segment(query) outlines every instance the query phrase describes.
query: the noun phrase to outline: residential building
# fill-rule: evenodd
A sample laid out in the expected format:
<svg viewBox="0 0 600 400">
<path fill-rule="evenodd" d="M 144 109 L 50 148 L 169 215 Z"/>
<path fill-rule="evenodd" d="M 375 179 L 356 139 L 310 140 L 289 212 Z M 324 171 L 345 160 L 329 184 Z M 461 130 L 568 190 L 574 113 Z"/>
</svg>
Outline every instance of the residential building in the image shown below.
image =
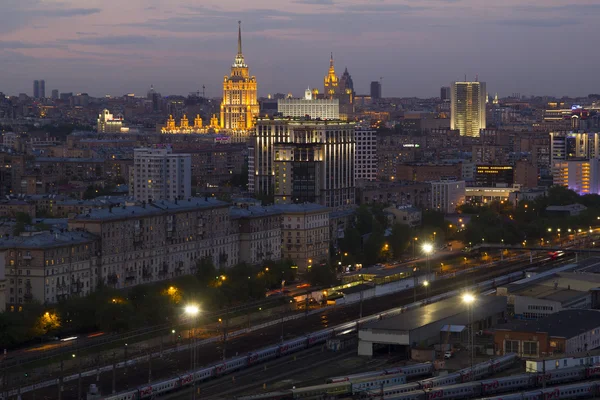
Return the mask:
<svg viewBox="0 0 600 400">
<path fill-rule="evenodd" d="M 282 212 L 272 207 L 252 206 L 246 206 L 244 207 L 232 207 L 230 210 L 231 223 L 239 225 L 236 228 L 239 233 L 239 253 L 238 258 L 239 262 L 245 262 L 251 264 L 256 264 L 270 260 L 278 260 L 282 258 Z"/>
<path fill-rule="evenodd" d="M 35 99 L 39 99 L 40 97 L 40 81 L 38 80 L 34 80 L 33 85 L 33 98 Z"/>
<path fill-rule="evenodd" d="M 392 180 L 406 181 L 425 182 L 443 179 L 452 179 L 459 180 L 461 177 L 463 172 L 461 163 L 457 162 L 458 163 L 438 163 L 434 164 L 416 163 L 407 163 L 395 166 L 396 173 L 393 175 Z"/>
<path fill-rule="evenodd" d="M 281 254 L 284 259 L 289 259 L 294 260 L 300 271 L 305 271 L 312 264 L 328 260 L 329 256 L 330 237 L 329 216 L 331 209 L 322 205 L 309 203 L 303 204 L 284 204 L 271 206 L 270 209 L 281 212 L 282 218 Z"/>
<path fill-rule="evenodd" d="M 6 277 L 6 301 L 7 309 L 11 311 L 20 311 L 23 306 L 32 301 L 43 303 L 55 303 L 73 296 L 83 296 L 88 294 L 97 287 L 98 279 L 98 260 L 99 240 L 95 235 L 85 232 L 43 232 L 37 234 L 13 237 L 0 240 L 0 271 L 5 271 Z"/>
<path fill-rule="evenodd" d="M 533 163 L 529 161 L 525 160 L 519 160 L 515 162 L 514 169 L 514 183 L 521 186 L 523 188 L 529 189 L 538 187 L 538 170 L 537 166 Z"/>
<path fill-rule="evenodd" d="M 104 109 L 99 115 L 97 121 L 97 133 L 121 133 L 123 129 L 123 118 L 121 115 L 113 116 L 108 109 Z"/>
<path fill-rule="evenodd" d="M 405 225 L 411 228 L 414 228 L 420 226 L 422 221 L 422 214 L 421 210 L 413 206 L 399 206 L 389 207 L 383 210 L 388 215 L 388 219 L 391 225 L 398 223 Z"/>
<path fill-rule="evenodd" d="M 277 100 L 277 111 L 284 117 L 309 117 L 312 119 L 327 119 L 336 120 L 340 119 L 340 108 L 339 99 L 323 99 L 313 98 L 312 92 L 310 88 L 308 88 L 303 99 L 288 98 Z"/>
<path fill-rule="evenodd" d="M 200 189 L 210 190 L 212 188 L 221 186 L 232 180 L 232 178 L 240 176 L 243 170 L 247 154 L 247 145 L 240 143 L 233 143 L 229 144 L 213 144 L 207 145 L 194 149 L 182 150 L 182 152 L 191 154 L 191 175 L 192 185 Z"/>
<path fill-rule="evenodd" d="M 580 194 L 591 194 L 600 192 L 599 182 L 600 178 L 600 159 L 586 159 L 582 160 L 555 161 L 552 166 L 553 174 L 553 184 L 566 187 Z"/>
<path fill-rule="evenodd" d="M 432 189 L 431 190 L 431 209 L 439 211 L 448 214 L 454 213 L 457 207 L 465 202 L 465 181 L 442 180 L 440 181 L 431 182 Z"/>
<path fill-rule="evenodd" d="M 449 86 L 445 86 L 440 88 L 440 99 L 445 102 L 450 101 L 451 99 L 451 89 Z"/>
<path fill-rule="evenodd" d="M 454 82 L 451 86 L 451 114 L 450 129 L 455 129 L 459 130 L 461 136 L 479 137 L 481 129 L 486 129 L 486 99 L 487 95 L 485 82 Z"/>
<path fill-rule="evenodd" d="M 259 113 L 259 104 L 257 100 L 257 85 L 256 76 L 249 76 L 249 69 L 245 62 L 242 52 L 241 21 L 238 28 L 238 48 L 234 63 L 231 68 L 231 72 L 230 76 L 225 76 L 223 82 L 223 98 L 220 110 L 220 124 L 221 128 L 244 131 L 250 129 L 254 126 L 254 119 Z"/>
<path fill-rule="evenodd" d="M 431 203 L 431 184 L 424 182 L 402 181 L 394 181 L 390 182 L 371 182 L 359 183 L 357 186 L 357 204 L 394 204 L 398 206 L 410 205 L 423 208 L 429 207 Z"/>
<path fill-rule="evenodd" d="M 239 259 L 237 224 L 231 224 L 228 204 L 212 198 L 189 198 L 175 201 L 157 200 L 150 204 L 136 205 L 126 205 L 104 209 L 96 209 L 69 219 L 69 229 L 86 231 L 98 236 L 100 243 L 98 279 L 111 287 L 120 288 L 158 281 L 179 276 L 193 274 L 196 268 L 196 262 L 204 257 L 209 257 L 217 267 L 228 268 L 238 263 Z"/>
<path fill-rule="evenodd" d="M 495 329 L 494 340 L 497 356 L 509 353 L 515 353 L 524 358 L 537 358 L 543 355 L 552 355 L 561 354 L 570 355 L 600 347 L 600 310 L 569 309 L 559 311 L 537 321 L 514 321 L 506 324 L 500 325 Z"/>
<path fill-rule="evenodd" d="M 355 176 L 354 172 L 355 152 L 355 143 L 354 124 L 340 121 L 327 121 L 296 119 L 272 119 L 258 118 L 249 151 L 249 190 L 258 195 L 272 195 L 277 204 L 313 202 L 334 208 L 351 206 L 355 200 Z"/>
<path fill-rule="evenodd" d="M 134 161 L 132 177 L 130 184 L 131 193 L 136 200 L 147 202 L 162 200 L 169 200 L 186 199 L 191 196 L 191 158 L 190 154 L 174 154 L 169 146 L 162 148 L 145 148 L 135 149 L 134 154 Z"/>
<path fill-rule="evenodd" d="M 378 163 L 377 152 L 377 134 L 376 130 L 364 127 L 355 127 L 355 139 L 356 143 L 355 154 L 355 181 L 375 181 L 377 178 L 377 167 Z"/>
<path fill-rule="evenodd" d="M 46 98 L 45 93 L 45 80 L 40 80 L 39 83 L 39 97 L 40 99 L 44 99 Z"/>
</svg>

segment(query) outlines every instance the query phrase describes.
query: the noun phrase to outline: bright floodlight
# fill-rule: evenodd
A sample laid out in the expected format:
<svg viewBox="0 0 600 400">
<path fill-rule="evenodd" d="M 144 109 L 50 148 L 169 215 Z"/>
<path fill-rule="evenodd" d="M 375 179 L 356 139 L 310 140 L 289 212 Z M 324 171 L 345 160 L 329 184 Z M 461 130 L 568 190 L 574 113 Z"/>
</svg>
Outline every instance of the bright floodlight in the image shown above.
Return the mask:
<svg viewBox="0 0 600 400">
<path fill-rule="evenodd" d="M 475 301 L 475 297 L 472 294 L 468 293 L 466 295 L 465 293 L 462 297 L 463 302 L 470 304 L 474 302 Z"/>
<path fill-rule="evenodd" d="M 429 254 L 433 251 L 433 247 L 432 244 L 428 243 L 427 243 L 422 246 L 423 251 L 427 254 Z"/>
<path fill-rule="evenodd" d="M 198 306 L 196 305 L 187 305 L 184 310 L 186 315 L 194 316 L 198 314 L 199 312 L 200 311 Z"/>
<path fill-rule="evenodd" d="M 429 282 L 428 281 L 424 281 L 423 284 L 426 288 L 429 284 Z"/>
</svg>

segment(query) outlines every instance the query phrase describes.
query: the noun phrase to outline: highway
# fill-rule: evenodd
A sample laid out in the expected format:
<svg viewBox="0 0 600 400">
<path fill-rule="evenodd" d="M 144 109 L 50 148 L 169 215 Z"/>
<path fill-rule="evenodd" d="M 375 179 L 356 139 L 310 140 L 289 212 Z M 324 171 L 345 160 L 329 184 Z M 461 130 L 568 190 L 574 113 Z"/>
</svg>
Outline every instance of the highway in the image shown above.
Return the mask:
<svg viewBox="0 0 600 400">
<path fill-rule="evenodd" d="M 139 364 L 112 372 L 101 374 L 98 378 L 94 377 L 84 378 L 66 383 L 62 395 L 62 400 L 77 399 L 79 390 L 84 394 L 91 382 L 98 384 L 102 393 L 107 394 L 111 392 L 113 378 L 118 391 L 135 388 L 151 381 L 179 374 L 189 369 L 191 361 L 189 352 L 176 352 L 159 359 L 154 359 L 146 365 Z M 362 315 L 376 314 L 388 309 L 412 303 L 414 291 L 410 290 L 364 301 L 362 305 L 356 304 L 324 310 L 321 314 L 312 315 L 297 320 L 287 321 L 283 327 L 284 337 L 287 339 L 358 318 L 362 307 Z M 469 284 L 486 280 L 528 267 L 529 262 L 520 262 L 501 267 L 497 267 L 492 270 L 484 269 L 452 279 L 432 283 L 428 291 L 431 296 L 463 287 Z M 252 350 L 281 341 L 282 326 L 271 326 L 271 327 L 229 340 L 226 344 L 226 356 L 246 353 Z M 223 343 L 201 347 L 198 352 L 199 356 L 196 365 L 207 365 L 221 359 L 223 354 Z M 35 399 L 58 399 L 57 386 L 35 391 Z M 34 399 L 33 393 L 22 394 L 22 400 Z M 568 262 L 569 258 L 546 263 Z M 424 296 L 424 290 L 416 294 L 421 300 Z M 538 256 L 537 261 L 548 258 L 545 256 Z"/>
</svg>

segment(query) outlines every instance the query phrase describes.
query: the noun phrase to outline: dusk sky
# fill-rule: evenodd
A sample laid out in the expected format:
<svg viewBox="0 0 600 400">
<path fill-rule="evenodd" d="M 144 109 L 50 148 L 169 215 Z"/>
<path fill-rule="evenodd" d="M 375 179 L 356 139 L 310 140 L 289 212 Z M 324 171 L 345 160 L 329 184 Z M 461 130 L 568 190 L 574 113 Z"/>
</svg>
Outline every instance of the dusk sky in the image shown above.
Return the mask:
<svg viewBox="0 0 600 400">
<path fill-rule="evenodd" d="M 237 21 L 242 21 L 244 55 L 251 74 L 257 76 L 259 95 L 278 92 L 300 95 L 307 86 L 321 88 L 332 50 L 338 75 L 347 67 L 352 76 L 357 94 L 367 93 L 370 81 L 383 77 L 383 96 L 439 97 L 439 87 L 464 78 L 486 80 L 489 93 L 512 94 L 584 95 L 600 92 L 598 74 L 600 55 L 594 44 L 600 8 L 599 0 L 243 0 L 0 0 L 0 91 L 8 94 L 31 93 L 33 79 L 46 79 L 46 96 L 55 88 L 63 92 L 86 92 L 93 96 L 145 93 L 152 83 L 162 94 L 186 94 L 205 85 L 207 97 L 220 96 L 223 76 L 228 73 L 236 53 Z"/>
</svg>

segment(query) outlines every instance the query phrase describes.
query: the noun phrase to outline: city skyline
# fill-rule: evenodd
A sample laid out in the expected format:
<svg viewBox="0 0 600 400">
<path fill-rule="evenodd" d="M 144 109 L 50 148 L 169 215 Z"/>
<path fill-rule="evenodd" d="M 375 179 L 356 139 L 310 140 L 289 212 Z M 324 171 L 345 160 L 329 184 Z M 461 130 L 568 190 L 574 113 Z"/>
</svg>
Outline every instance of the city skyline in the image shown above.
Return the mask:
<svg viewBox="0 0 600 400">
<path fill-rule="evenodd" d="M 564 63 L 576 50 L 585 55 L 585 45 L 572 40 L 573 36 L 591 35 L 594 18 L 600 11 L 600 5 L 584 0 L 565 5 L 559 1 L 531 1 L 528 6 L 512 0 L 492 5 L 482 5 L 474 0 L 378 1 L 354 0 L 291 0 L 276 2 L 256 0 L 250 8 L 238 0 L 207 1 L 200 7 L 183 0 L 168 2 L 134 0 L 125 4 L 110 0 L 88 0 L 84 3 L 72 1 L 8 0 L 0 8 L 0 61 L 5 67 L 0 89 L 9 94 L 31 93 L 31 82 L 39 77 L 45 78 L 49 90 L 89 92 L 93 97 L 108 94 L 118 96 L 128 92 L 145 93 L 152 83 L 162 94 L 184 94 L 206 87 L 207 97 L 219 97 L 222 78 L 228 71 L 236 51 L 237 20 L 242 20 L 245 38 L 245 56 L 257 77 L 259 97 L 276 92 L 302 94 L 307 86 L 318 87 L 333 50 L 337 70 L 347 67 L 355 82 L 357 94 L 368 94 L 371 81 L 383 76 L 383 92 L 390 97 L 436 97 L 440 87 L 463 78 L 473 79 L 477 74 L 488 83 L 488 91 L 505 96 L 517 91 L 522 94 L 583 96 L 596 91 L 587 84 L 594 78 L 593 66 L 600 58 L 592 52 L 586 55 L 587 63 Z"/>
</svg>

